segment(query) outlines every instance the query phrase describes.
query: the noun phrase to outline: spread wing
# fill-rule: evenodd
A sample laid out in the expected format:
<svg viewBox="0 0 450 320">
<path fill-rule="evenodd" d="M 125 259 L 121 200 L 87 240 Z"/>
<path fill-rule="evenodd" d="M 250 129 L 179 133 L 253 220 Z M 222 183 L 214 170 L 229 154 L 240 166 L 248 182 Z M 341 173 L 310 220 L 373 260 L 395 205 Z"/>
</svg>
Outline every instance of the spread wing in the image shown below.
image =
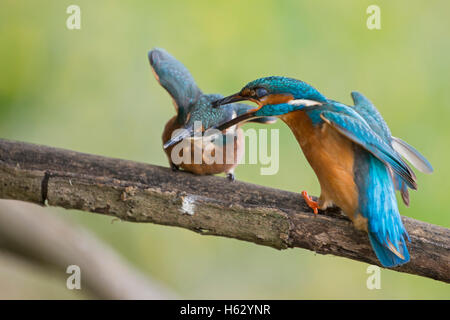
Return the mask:
<svg viewBox="0 0 450 320">
<path fill-rule="evenodd" d="M 331 111 L 323 111 L 320 115 L 321 119 L 342 134 L 368 151 L 393 170 L 395 174 L 399 175 L 408 186 L 413 189 L 417 189 L 417 185 L 415 181 L 415 175 L 408 166 L 401 158 L 398 153 L 375 132 L 364 119 L 358 116 L 351 116 L 350 113 L 345 114 Z"/>
<path fill-rule="evenodd" d="M 420 171 L 424 173 L 428 173 L 429 174 L 433 172 L 433 168 L 429 161 L 417 150 L 413 147 L 401 139 L 396 137 L 392 137 L 392 144 L 393 148 Z"/>
<path fill-rule="evenodd" d="M 358 92 L 355 91 L 351 93 L 354 103 L 354 108 L 367 122 L 372 129 L 381 137 L 385 139 L 385 141 L 390 141 L 394 149 L 420 171 L 424 173 L 429 173 L 433 172 L 433 168 L 429 162 L 418 150 L 399 138 L 393 137 L 386 123 L 381 115 L 374 105 L 365 96 Z"/>
<path fill-rule="evenodd" d="M 381 137 L 386 141 L 390 141 L 391 137 L 390 129 L 377 109 L 372 103 L 372 102 L 359 92 L 353 91 L 351 95 L 354 102 L 354 108 L 367 122 L 372 129 Z"/>
<path fill-rule="evenodd" d="M 420 171 L 424 173 L 430 173 L 434 170 L 428 160 L 413 147 L 402 140 L 392 136 L 389 128 L 381 115 L 373 103 L 362 94 L 355 91 L 351 93 L 351 95 L 354 102 L 354 108 L 367 122 L 372 129 L 381 137 L 386 141 L 390 142 L 394 150 L 397 152 L 407 160 Z M 400 191 L 405 204 L 409 206 L 409 195 L 407 186 L 398 175 L 393 175 L 393 181 L 394 179 L 396 189 Z"/>
<path fill-rule="evenodd" d="M 186 67 L 163 49 L 155 48 L 148 53 L 148 58 L 156 79 L 160 84 L 170 94 L 174 101 L 175 106 L 179 115 L 184 119 L 187 115 L 189 106 L 196 102 L 202 94 L 201 90 L 197 86 L 192 76 Z"/>
</svg>

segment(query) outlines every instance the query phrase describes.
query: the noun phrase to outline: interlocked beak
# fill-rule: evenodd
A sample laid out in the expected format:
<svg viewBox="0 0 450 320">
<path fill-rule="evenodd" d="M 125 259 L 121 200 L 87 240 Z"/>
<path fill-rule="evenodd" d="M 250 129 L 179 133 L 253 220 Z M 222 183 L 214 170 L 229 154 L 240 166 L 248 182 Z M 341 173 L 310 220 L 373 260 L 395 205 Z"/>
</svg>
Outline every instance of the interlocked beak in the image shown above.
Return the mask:
<svg viewBox="0 0 450 320">
<path fill-rule="evenodd" d="M 224 105 L 241 101 L 248 100 L 248 98 L 242 96 L 238 93 L 231 95 L 222 99 L 217 100 L 211 103 L 212 107 L 216 108 L 220 106 Z"/>
<path fill-rule="evenodd" d="M 238 124 L 242 122 L 252 120 L 250 119 L 258 118 L 255 114 L 256 109 L 254 110 L 250 110 L 249 112 L 230 120 L 217 126 L 214 128 L 222 131 L 234 125 Z M 249 100 L 250 99 L 239 94 L 241 92 L 237 93 L 215 101 L 210 104 L 215 108 L 224 105 L 241 101 Z"/>
</svg>

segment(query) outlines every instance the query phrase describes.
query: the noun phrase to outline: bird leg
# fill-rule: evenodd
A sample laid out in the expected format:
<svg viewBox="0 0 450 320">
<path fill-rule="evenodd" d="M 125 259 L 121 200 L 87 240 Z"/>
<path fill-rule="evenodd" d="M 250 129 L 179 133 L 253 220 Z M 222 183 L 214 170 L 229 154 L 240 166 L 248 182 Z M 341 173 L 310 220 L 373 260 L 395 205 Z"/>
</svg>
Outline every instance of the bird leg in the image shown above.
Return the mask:
<svg viewBox="0 0 450 320">
<path fill-rule="evenodd" d="M 308 206 L 312 209 L 313 209 L 314 214 L 318 214 L 319 204 L 317 201 L 312 200 L 312 199 L 308 194 L 306 191 L 302 191 L 301 195 L 302 193 L 303 198 Z"/>
<path fill-rule="evenodd" d="M 228 173 L 226 174 L 228 179 L 232 182 L 235 181 L 235 177 L 234 173 Z"/>
<path fill-rule="evenodd" d="M 179 167 L 173 163 L 171 161 L 170 163 L 170 167 L 174 172 L 179 170 Z"/>
</svg>

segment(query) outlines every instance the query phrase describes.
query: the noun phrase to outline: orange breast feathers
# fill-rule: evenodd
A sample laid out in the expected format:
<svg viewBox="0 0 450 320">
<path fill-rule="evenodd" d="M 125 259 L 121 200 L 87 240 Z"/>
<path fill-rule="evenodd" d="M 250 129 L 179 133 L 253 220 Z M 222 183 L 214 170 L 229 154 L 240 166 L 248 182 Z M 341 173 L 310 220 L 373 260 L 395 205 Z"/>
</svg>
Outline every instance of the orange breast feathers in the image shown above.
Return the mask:
<svg viewBox="0 0 450 320">
<path fill-rule="evenodd" d="M 358 190 L 354 181 L 353 167 L 354 163 L 354 147 L 352 142 L 341 135 L 327 124 L 319 125 L 313 125 L 308 115 L 303 111 L 295 111 L 282 116 L 281 119 L 290 127 L 299 143 L 307 159 L 317 176 L 321 187 L 321 195 L 319 201 L 319 206 L 324 210 L 329 204 L 333 203 L 340 207 L 352 220 L 358 208 Z"/>
<path fill-rule="evenodd" d="M 234 169 L 239 163 L 243 156 L 244 148 L 244 137 L 242 129 L 238 127 L 236 130 L 236 139 L 234 142 L 234 148 L 231 154 L 227 154 L 226 146 L 220 147 L 212 142 L 204 144 L 200 143 L 196 144 L 193 139 L 191 143 L 186 149 L 181 150 L 181 158 L 184 152 L 190 153 L 190 163 L 182 163 L 178 165 L 183 169 L 190 172 L 201 175 L 206 175 L 222 173 L 232 173 Z M 162 141 L 164 143 L 170 139 L 173 131 L 182 127 L 177 122 L 177 117 L 175 116 L 168 121 L 163 132 Z M 197 149 L 202 155 L 202 163 L 198 164 L 194 163 L 194 153 Z M 164 150 L 170 163 L 172 162 L 171 157 L 173 146 L 172 146 Z M 215 163 L 214 159 L 221 159 L 220 163 Z"/>
</svg>

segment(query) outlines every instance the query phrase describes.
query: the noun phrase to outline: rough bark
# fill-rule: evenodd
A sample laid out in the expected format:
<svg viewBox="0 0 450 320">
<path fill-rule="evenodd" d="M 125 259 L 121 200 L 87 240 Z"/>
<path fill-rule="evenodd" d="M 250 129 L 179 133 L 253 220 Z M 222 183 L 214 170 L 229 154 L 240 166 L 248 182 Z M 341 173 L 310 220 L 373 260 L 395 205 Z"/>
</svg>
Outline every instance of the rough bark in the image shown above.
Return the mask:
<svg viewBox="0 0 450 320">
<path fill-rule="evenodd" d="M 167 168 L 146 164 L 13 141 L 0 140 L 0 198 L 20 200 L 110 215 L 124 220 L 136 222 L 148 222 L 186 228 L 204 235 L 216 235 L 248 241 L 278 249 L 297 247 L 308 249 L 321 254 L 330 254 L 378 265 L 380 265 L 371 248 L 366 234 L 354 229 L 350 221 L 336 207 L 314 215 L 298 194 L 237 181 L 230 182 L 224 178 L 212 176 L 197 176 L 183 172 L 173 172 Z M 412 241 L 408 246 L 411 253 L 411 261 L 393 270 L 414 274 L 450 283 L 450 229 L 402 217 Z"/>
</svg>

